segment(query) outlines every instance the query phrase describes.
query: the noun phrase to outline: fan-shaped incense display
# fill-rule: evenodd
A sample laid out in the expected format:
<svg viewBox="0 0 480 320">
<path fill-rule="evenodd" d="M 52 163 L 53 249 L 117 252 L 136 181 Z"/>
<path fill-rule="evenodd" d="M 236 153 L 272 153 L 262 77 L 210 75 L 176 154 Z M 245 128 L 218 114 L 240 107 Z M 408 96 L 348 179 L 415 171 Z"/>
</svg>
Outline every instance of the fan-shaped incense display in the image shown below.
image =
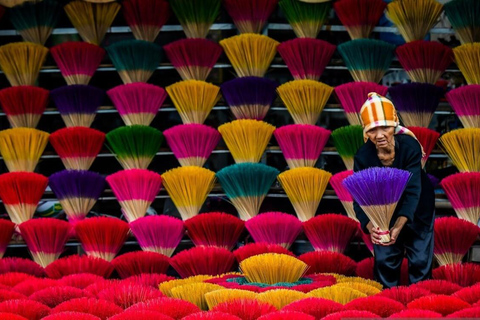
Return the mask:
<svg viewBox="0 0 480 320">
<path fill-rule="evenodd" d="M 34 86 L 38 78 L 39 72 L 45 61 L 48 53 L 48 49 L 41 45 L 29 42 L 17 42 L 7 44 L 0 47 L 0 66 L 11 86 L 29 85 Z"/>
<path fill-rule="evenodd" d="M 203 124 L 212 109 L 220 98 L 220 87 L 203 81 L 195 80 L 187 80 L 185 81 L 181 81 L 166 87 L 166 90 L 175 107 L 179 113 L 183 123 L 186 124 L 192 123 Z"/>
<path fill-rule="evenodd" d="M 129 0 L 122 2 L 123 15 L 133 34 L 136 39 L 154 42 L 158 35 L 162 27 L 167 21 L 170 16 L 169 2 L 162 0 Z"/>
<path fill-rule="evenodd" d="M 296 125 L 289 125 L 278 128 L 274 131 L 274 135 L 290 168 L 307 167 L 314 167 L 330 136 L 331 132 L 328 130 L 312 125 L 304 125 L 298 124 Z"/>
<path fill-rule="evenodd" d="M 160 46 L 154 43 L 141 40 L 124 40 L 115 43 L 107 47 L 107 51 L 112 61 L 124 84 L 138 82 L 147 82 L 160 64 L 162 57 L 162 50 Z"/>
<path fill-rule="evenodd" d="M 77 221 L 84 219 L 93 207 L 103 191 L 105 187 L 105 178 L 97 173 L 88 171 L 72 170 L 64 170 L 51 175 L 49 181 L 49 185 L 59 201 L 69 221 L 74 223 Z"/>
<path fill-rule="evenodd" d="M 477 226 L 480 218 L 480 198 L 476 191 L 480 186 L 480 173 L 476 172 L 466 172 L 452 175 L 445 178 L 441 181 L 441 185 L 458 217 L 470 222 Z"/>
<path fill-rule="evenodd" d="M 384 232 L 389 230 L 390 221 L 392 217 L 397 204 L 401 197 L 411 175 L 408 171 L 392 168 L 368 168 L 355 173 L 343 181 L 343 184 L 352 195 L 355 200 L 360 206 L 374 226 L 380 228 L 381 234 L 382 242 L 390 242 L 390 235 Z"/>
<path fill-rule="evenodd" d="M 315 125 L 319 118 L 334 88 L 320 82 L 312 80 L 296 80 L 285 83 L 277 88 L 278 93 L 296 124 L 308 124 Z"/>
<path fill-rule="evenodd" d="M 302 230 L 302 223 L 293 215 L 280 212 L 267 212 L 256 216 L 248 220 L 245 225 L 255 242 L 263 243 L 276 244 L 288 249 L 293 243 Z"/>
<path fill-rule="evenodd" d="M 206 39 L 194 38 L 182 39 L 169 43 L 163 47 L 169 60 L 178 72 L 183 80 L 200 80 L 205 81 L 223 51 L 221 46 L 214 42 Z"/>
<path fill-rule="evenodd" d="M 68 85 L 82 84 L 87 85 L 96 71 L 104 57 L 106 52 L 102 47 L 85 42 L 65 42 L 51 48 L 50 51 L 64 78 Z"/>
<path fill-rule="evenodd" d="M 354 219 L 352 220 L 358 221 L 355 212 L 353 208 L 353 198 L 346 188 L 343 185 L 343 180 L 353 174 L 353 170 L 346 170 L 333 175 L 330 179 L 330 184 L 334 190 L 336 194 L 343 206 L 349 218 Z"/>
<path fill-rule="evenodd" d="M 346 42 L 338 46 L 338 50 L 342 56 L 347 68 L 355 81 L 371 82 L 378 83 L 382 78 L 389 67 L 394 56 L 394 52 L 395 46 L 389 43 L 380 40 L 368 39 L 359 39 Z"/>
<path fill-rule="evenodd" d="M 466 129 L 459 129 L 451 131 L 441 136 L 439 140 L 442 146 L 450 158 L 452 162 L 460 172 L 480 172 L 480 154 L 478 149 L 480 146 L 480 128 L 470 128 Z"/>
<path fill-rule="evenodd" d="M 276 53 L 276 49 L 279 43 L 273 39 L 263 35 L 253 34 L 243 34 L 224 39 L 220 41 L 220 44 L 223 48 L 234 69 L 239 77 L 245 77 L 250 76 L 263 77 L 267 70 Z"/>
<path fill-rule="evenodd" d="M 5 252 L 14 232 L 15 224 L 9 220 L 5 219 L 0 219 L 0 259 L 4 257 Z M 1 193 L 0 196 L 1 198 Z"/>
<path fill-rule="evenodd" d="M 388 4 L 386 15 L 397 27 L 399 32 L 407 43 L 416 40 L 422 40 L 430 30 L 436 23 L 442 11 L 442 4 L 441 4 L 435 0 L 398 0 Z"/>
<path fill-rule="evenodd" d="M 263 201 L 279 172 L 275 168 L 259 163 L 238 163 L 240 164 L 231 165 L 220 170 L 217 174 L 220 183 L 227 196 L 231 202 L 236 208 L 240 218 L 245 221 L 257 215 Z"/>
<path fill-rule="evenodd" d="M 337 15 L 349 34 L 352 40 L 363 38 L 368 38 L 374 28 L 380 20 L 387 5 L 383 0 L 368 0 L 364 1 L 360 0 L 341 0 L 334 3 L 333 6 Z"/>
<path fill-rule="evenodd" d="M 453 49 L 455 57 L 455 62 L 458 66 L 462 74 L 465 78 L 468 84 L 480 84 L 480 43 L 470 43 L 468 44 L 464 44 Z M 0 65 L 1 67 L 1 60 Z"/>
<path fill-rule="evenodd" d="M 422 167 L 424 167 L 432 151 L 433 150 L 440 135 L 438 132 L 427 128 L 419 127 L 408 127 L 414 134 L 422 146 L 425 153 L 425 155 L 422 159 Z"/>
<path fill-rule="evenodd" d="M 299 220 L 303 222 L 307 221 L 315 216 L 318 206 L 331 176 L 331 173 L 330 173 L 318 168 L 303 167 L 288 170 L 278 175 L 278 180 L 288 197 L 294 208 Z"/>
<path fill-rule="evenodd" d="M 162 175 L 163 180 L 163 184 L 175 205 L 183 220 L 186 220 L 198 214 L 202 206 L 215 183 L 215 173 L 207 169 L 194 166 L 187 166 L 169 170 Z"/>
<path fill-rule="evenodd" d="M 335 93 L 342 107 L 345 111 L 346 116 L 348 121 L 351 125 L 362 125 L 362 123 L 359 114 L 361 108 L 367 99 L 368 93 L 375 92 L 383 96 L 387 94 L 388 87 L 371 82 L 349 82 L 335 87 Z"/>
<path fill-rule="evenodd" d="M 330 2 L 316 3 L 308 3 L 304 1 L 288 0 L 280 0 L 279 5 L 285 15 L 288 22 L 292 27 L 295 33 L 298 38 L 316 38 L 324 23 L 328 20 L 328 16 L 331 10 L 331 6 Z"/>
<path fill-rule="evenodd" d="M 213 308 L 222 303 L 230 301 L 239 300 L 251 300 L 256 299 L 257 293 L 251 291 L 238 289 L 221 289 L 206 293 L 205 296 L 209 309 L 213 311 Z"/>
<path fill-rule="evenodd" d="M 213 23 L 218 16 L 221 4 L 221 0 L 202 0 L 193 2 L 188 0 L 173 0 L 169 2 L 172 9 L 180 23 L 188 39 L 189 38 L 206 38 L 210 28 Z"/>
<path fill-rule="evenodd" d="M 362 126 L 358 125 L 350 125 L 333 130 L 331 136 L 336 149 L 343 161 L 348 171 L 349 170 L 353 170 L 354 162 L 354 157 L 359 148 L 365 143 L 363 137 L 363 130 Z"/>
<path fill-rule="evenodd" d="M 270 303 L 275 307 L 280 310 L 287 305 L 296 301 L 306 298 L 306 295 L 302 292 L 294 290 L 288 289 L 275 289 L 273 290 L 269 290 L 258 294 L 257 299 L 258 301 Z M 282 317 L 279 319 L 290 319 L 293 317 L 286 312 L 287 317 L 285 318 Z M 306 320 L 312 320 L 315 318 L 308 315 L 308 318 L 300 318 Z M 264 319 L 271 319 L 267 316 L 261 317 Z M 281 317 L 284 311 L 280 312 L 279 313 Z M 303 316 L 303 314 L 301 313 L 296 316 Z"/>
<path fill-rule="evenodd" d="M 37 126 L 41 116 L 45 110 L 48 103 L 49 93 L 48 91 L 42 88 L 31 86 L 17 86 L 15 87 L 11 87 L 0 90 L 0 106 L 5 113 L 10 124 L 14 128 L 21 127 L 34 128 Z"/>
<path fill-rule="evenodd" d="M 151 84 L 138 82 L 121 85 L 116 87 L 106 92 L 114 104 L 125 124 L 129 126 L 134 125 L 142 125 L 146 126 L 150 125 L 167 97 L 166 91 L 162 88 Z"/>
<path fill-rule="evenodd" d="M 453 0 L 455 1 L 450 1 L 444 4 L 444 9 L 449 21 L 454 29 L 457 36 L 460 40 L 462 44 L 476 42 L 480 42 L 480 26 L 476 18 L 480 13 L 480 2 L 473 0 Z"/>
<path fill-rule="evenodd" d="M 236 119 L 248 119 L 263 120 L 275 99 L 276 97 L 276 90 L 277 84 L 273 81 L 265 78 L 255 77 L 241 77 L 226 82 L 221 85 L 222 94 L 229 107 Z"/>
<path fill-rule="evenodd" d="M 467 85 L 451 90 L 447 92 L 446 97 L 456 114 L 459 118 L 465 128 L 480 128 L 480 85 Z"/>
<path fill-rule="evenodd" d="M 275 127 L 267 123 L 262 121 L 242 119 L 243 120 L 237 120 L 221 125 L 218 130 L 222 136 L 236 163 L 253 162 L 259 162 L 266 148 L 275 129 Z"/>
<path fill-rule="evenodd" d="M 34 171 L 47 144 L 49 135 L 48 133 L 36 129 L 28 128 L 14 128 L 0 131 L 0 152 L 7 167 L 9 172 L 21 171 L 32 172 Z"/>
<path fill-rule="evenodd" d="M 171 264 L 183 278 L 197 275 L 213 275 L 211 276 L 222 274 L 230 271 L 235 260 L 234 255 L 226 249 L 213 247 L 196 247 L 191 249 L 182 251 L 174 256 L 171 260 Z"/>
<path fill-rule="evenodd" d="M 97 45 L 101 44 L 106 33 L 115 18 L 121 7 L 119 3 L 115 2 L 105 3 L 92 3 L 84 1 L 76 0 L 68 3 L 64 8 L 68 17 L 78 32 L 82 39 L 86 42 Z"/>
<path fill-rule="evenodd" d="M 222 4 L 232 19 L 236 27 L 240 33 L 261 33 L 271 14 L 275 9 L 279 0 L 250 0 L 246 1 L 242 0 L 225 0 Z"/>
<path fill-rule="evenodd" d="M 336 46 L 322 40 L 307 38 L 297 38 L 281 43 L 277 48 L 277 49 L 295 80 L 308 79 L 318 81 L 329 62 L 336 48 Z"/>
</svg>

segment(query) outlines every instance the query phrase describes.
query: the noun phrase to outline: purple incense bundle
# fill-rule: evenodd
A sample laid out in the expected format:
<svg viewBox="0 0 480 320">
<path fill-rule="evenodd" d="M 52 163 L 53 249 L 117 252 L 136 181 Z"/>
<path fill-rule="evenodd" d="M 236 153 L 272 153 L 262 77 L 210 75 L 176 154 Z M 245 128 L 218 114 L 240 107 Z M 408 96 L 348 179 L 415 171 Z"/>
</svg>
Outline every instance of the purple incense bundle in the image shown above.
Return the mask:
<svg viewBox="0 0 480 320">
<path fill-rule="evenodd" d="M 104 91 L 95 87 L 87 85 L 72 85 L 68 86 L 64 86 L 50 91 L 50 95 L 61 115 L 61 116 L 67 127 L 79 126 L 90 127 L 95 117 L 97 109 L 101 106 L 105 99 L 106 95 Z"/>
<path fill-rule="evenodd" d="M 85 217 L 90 211 L 105 188 L 105 178 L 99 174 L 91 171 L 75 170 L 63 170 L 50 176 L 49 181 L 50 187 L 57 197 L 70 222 L 76 222 L 85 218 Z"/>
<path fill-rule="evenodd" d="M 374 227 L 379 227 L 382 232 L 382 242 L 390 242 L 390 236 L 388 233 L 390 222 L 397 204 L 405 189 L 411 174 L 407 171 L 394 168 L 382 168 L 374 167 L 359 171 L 348 177 L 343 182 L 343 184 L 363 210 L 372 223 Z"/>
<path fill-rule="evenodd" d="M 423 83 L 408 83 L 406 84 L 402 84 L 389 88 L 389 93 L 395 106 L 397 109 L 402 120 L 404 126 L 411 127 L 428 127 L 435 111 L 444 92 L 442 88 L 431 84 Z"/>
<path fill-rule="evenodd" d="M 242 77 L 228 81 L 221 85 L 222 94 L 230 108 L 236 119 L 248 119 L 263 120 L 269 109 L 276 97 L 276 92 L 275 92 L 277 85 L 275 82 L 265 78 L 253 77 Z"/>
</svg>

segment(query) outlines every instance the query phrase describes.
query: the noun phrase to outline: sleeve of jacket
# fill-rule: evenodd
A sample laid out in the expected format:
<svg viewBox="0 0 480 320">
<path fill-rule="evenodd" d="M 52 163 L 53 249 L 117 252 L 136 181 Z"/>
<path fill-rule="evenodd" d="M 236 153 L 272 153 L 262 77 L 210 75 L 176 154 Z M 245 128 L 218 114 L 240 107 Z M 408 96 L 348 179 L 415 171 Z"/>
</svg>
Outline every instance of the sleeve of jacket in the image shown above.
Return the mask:
<svg viewBox="0 0 480 320">
<path fill-rule="evenodd" d="M 370 220 L 369 219 L 363 210 L 360 206 L 355 200 L 353 203 L 354 209 L 356 216 L 360 223 L 362 231 L 367 234 L 369 234 L 369 231 L 366 226 Z M 361 160 L 361 157 L 357 154 L 354 159 L 354 172 L 355 172 L 362 170 L 367 168 L 364 165 Z"/>
</svg>

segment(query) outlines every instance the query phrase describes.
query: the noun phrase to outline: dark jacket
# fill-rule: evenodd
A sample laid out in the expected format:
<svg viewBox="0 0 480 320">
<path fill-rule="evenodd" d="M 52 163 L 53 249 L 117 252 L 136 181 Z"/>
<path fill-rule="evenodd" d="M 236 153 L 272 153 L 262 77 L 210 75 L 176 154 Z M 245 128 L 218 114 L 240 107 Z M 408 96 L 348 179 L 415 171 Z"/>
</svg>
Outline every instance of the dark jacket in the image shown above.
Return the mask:
<svg viewBox="0 0 480 320">
<path fill-rule="evenodd" d="M 408 226 L 415 232 L 420 235 L 431 230 L 433 226 L 435 203 L 434 189 L 430 180 L 421 166 L 421 161 L 422 155 L 420 145 L 414 138 L 404 134 L 394 135 L 395 143 L 395 159 L 391 167 L 409 171 L 412 175 L 402 196 L 398 203 L 390 224 L 392 228 L 398 216 L 405 216 L 408 220 L 406 226 Z M 377 155 L 375 144 L 369 140 L 358 150 L 354 160 L 354 172 L 371 167 L 384 167 Z M 354 202 L 354 208 L 356 215 L 360 222 L 363 231 L 368 234 L 369 232 L 366 227 L 369 221 L 367 216 L 356 202 Z"/>
</svg>

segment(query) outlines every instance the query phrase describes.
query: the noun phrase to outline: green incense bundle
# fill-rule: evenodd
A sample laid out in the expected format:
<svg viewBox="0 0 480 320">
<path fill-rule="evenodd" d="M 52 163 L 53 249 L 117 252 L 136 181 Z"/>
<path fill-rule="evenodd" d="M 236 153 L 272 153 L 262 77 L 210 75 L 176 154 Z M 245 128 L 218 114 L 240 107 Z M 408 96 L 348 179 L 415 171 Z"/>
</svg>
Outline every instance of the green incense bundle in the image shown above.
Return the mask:
<svg viewBox="0 0 480 320">
<path fill-rule="evenodd" d="M 343 161 L 348 170 L 353 170 L 354 162 L 354 157 L 359 148 L 364 144 L 363 131 L 362 126 L 358 125 L 351 125 L 343 127 L 334 130 L 331 134 L 332 139 L 336 149 Z"/>
<path fill-rule="evenodd" d="M 450 22 L 462 44 L 476 42 L 480 42 L 480 1 L 476 0 L 452 0 L 444 5 L 445 12 Z"/>
<path fill-rule="evenodd" d="M 287 20 L 292 27 L 295 33 L 298 38 L 316 38 L 327 19 L 331 9 L 331 2 L 315 3 L 309 3 L 296 0 L 280 0 L 279 5 L 284 13 Z"/>
<path fill-rule="evenodd" d="M 211 26 L 219 14 L 221 4 L 221 0 L 170 0 L 170 5 L 177 18 L 182 26 L 187 38 L 206 38 L 207 35 Z"/>
</svg>

